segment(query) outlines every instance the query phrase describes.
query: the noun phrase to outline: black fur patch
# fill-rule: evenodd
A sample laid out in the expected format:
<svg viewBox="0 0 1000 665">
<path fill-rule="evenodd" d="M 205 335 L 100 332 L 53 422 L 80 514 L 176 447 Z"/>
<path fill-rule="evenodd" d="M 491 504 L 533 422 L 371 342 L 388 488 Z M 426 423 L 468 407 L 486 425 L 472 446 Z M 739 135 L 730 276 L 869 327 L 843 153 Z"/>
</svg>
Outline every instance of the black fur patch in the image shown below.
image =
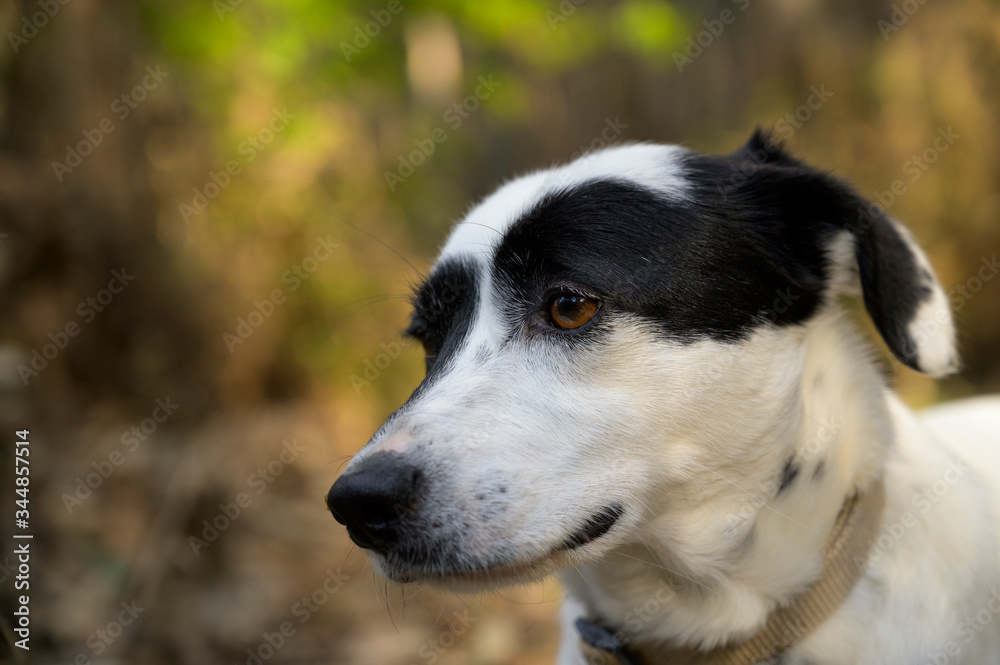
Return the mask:
<svg viewBox="0 0 1000 665">
<path fill-rule="evenodd" d="M 915 342 L 909 337 L 908 326 L 915 316 L 920 305 L 931 297 L 932 291 L 920 274 L 915 257 L 902 237 L 889 223 L 870 216 L 866 212 L 853 227 L 858 237 L 857 257 L 862 284 L 865 305 L 876 327 L 899 360 L 914 369 L 920 370 Z"/>
<path fill-rule="evenodd" d="M 620 503 L 615 502 L 603 508 L 559 546 L 555 550 L 571 550 L 590 542 L 604 535 L 624 513 L 624 508 Z"/>
<path fill-rule="evenodd" d="M 473 263 L 454 259 L 442 262 L 416 291 L 412 301 L 414 309 L 409 327 L 404 333 L 421 341 L 427 352 L 427 370 L 429 379 L 435 369 L 444 365 L 446 360 L 460 347 L 467 334 L 475 315 L 478 299 L 479 268 Z"/>
<path fill-rule="evenodd" d="M 917 353 L 906 329 L 930 291 L 911 251 L 881 210 L 857 195 L 849 185 L 790 156 L 781 146 L 758 131 L 745 146 L 728 157 L 686 153 L 679 162 L 686 188 L 675 197 L 623 180 L 599 179 L 549 194 L 506 230 L 493 258 L 494 298 L 513 332 L 545 319 L 548 299 L 559 290 L 577 291 L 602 301 L 603 307 L 589 323 L 572 331 L 546 330 L 572 344 L 600 337 L 617 312 L 637 315 L 666 337 L 684 342 L 707 338 L 730 342 L 745 339 L 753 329 L 766 325 L 787 326 L 806 322 L 822 304 L 829 278 L 827 250 L 834 235 L 847 231 L 853 233 L 865 305 L 880 332 L 899 359 L 917 370 Z M 440 265 L 417 295 L 413 329 L 431 348 L 428 372 L 458 346 L 475 311 L 477 266 L 453 260 Z M 448 304 L 444 295 L 455 292 L 458 299 Z"/>
<path fill-rule="evenodd" d="M 597 180 L 547 196 L 507 230 L 494 258 L 493 277 L 503 291 L 498 301 L 508 316 L 525 321 L 545 305 L 547 295 L 557 289 L 579 290 L 604 301 L 604 310 L 633 313 L 654 323 L 657 330 L 674 340 L 689 341 L 706 337 L 727 341 L 744 339 L 754 327 L 766 324 L 791 325 L 808 320 L 819 304 L 826 275 L 821 237 L 803 230 L 788 229 L 778 213 L 761 209 L 768 204 L 755 195 L 723 202 L 714 187 L 727 169 L 725 158 L 699 156 L 688 161 L 686 167 L 693 190 L 688 200 L 677 200 L 625 181 Z"/>
<path fill-rule="evenodd" d="M 786 462 L 782 472 L 780 481 L 776 496 L 780 495 L 783 492 L 790 486 L 797 476 L 800 470 L 799 465 L 790 457 Z"/>
</svg>

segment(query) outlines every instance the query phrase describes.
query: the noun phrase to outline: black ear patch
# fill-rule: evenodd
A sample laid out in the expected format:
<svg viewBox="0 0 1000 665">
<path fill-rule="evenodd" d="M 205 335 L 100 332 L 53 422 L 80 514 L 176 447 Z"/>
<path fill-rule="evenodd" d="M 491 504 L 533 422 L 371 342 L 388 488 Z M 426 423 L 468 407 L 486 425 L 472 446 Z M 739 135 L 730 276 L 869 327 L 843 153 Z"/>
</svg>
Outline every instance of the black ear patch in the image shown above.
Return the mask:
<svg viewBox="0 0 1000 665">
<path fill-rule="evenodd" d="M 819 239 L 825 250 L 837 234 L 847 231 L 853 236 L 857 268 L 865 306 L 880 333 L 895 356 L 908 367 L 935 375 L 947 373 L 956 365 L 951 317 L 944 294 L 930 270 L 929 263 L 921 251 L 887 215 L 882 207 L 864 199 L 848 184 L 833 176 L 808 166 L 791 157 L 783 147 L 758 130 L 744 147 L 729 157 L 734 163 L 731 168 L 743 176 L 725 198 L 728 205 L 760 208 L 759 222 L 769 229 L 780 228 L 780 233 L 797 253 L 809 246 L 808 238 Z M 789 265 L 801 264 L 801 258 L 793 258 Z M 787 254 L 777 260 L 789 261 Z"/>
<path fill-rule="evenodd" d="M 856 238 L 856 255 L 865 306 L 880 333 L 896 357 L 909 367 L 921 371 L 917 341 L 910 335 L 909 328 L 916 318 L 920 306 L 931 299 L 933 278 L 927 280 L 927 271 L 921 271 L 911 247 L 883 215 L 871 215 L 866 211 L 849 228 Z"/>
<path fill-rule="evenodd" d="M 766 164 L 792 166 L 805 166 L 790 154 L 782 143 L 763 130 L 758 127 L 747 142 L 740 148 L 728 157 L 737 163 Z"/>
</svg>

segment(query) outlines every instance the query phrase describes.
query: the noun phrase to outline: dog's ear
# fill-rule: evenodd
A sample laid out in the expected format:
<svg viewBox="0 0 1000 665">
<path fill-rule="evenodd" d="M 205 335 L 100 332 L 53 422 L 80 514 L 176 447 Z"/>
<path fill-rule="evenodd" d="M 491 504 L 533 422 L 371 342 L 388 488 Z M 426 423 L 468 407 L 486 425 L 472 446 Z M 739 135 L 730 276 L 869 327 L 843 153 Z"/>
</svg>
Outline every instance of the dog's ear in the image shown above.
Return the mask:
<svg viewBox="0 0 1000 665">
<path fill-rule="evenodd" d="M 853 221 L 849 220 L 846 227 L 853 237 L 858 276 L 866 309 L 886 343 L 899 360 L 913 369 L 938 377 L 957 371 L 958 363 L 953 320 L 946 294 L 935 276 L 928 260 L 907 229 L 887 216 L 881 206 L 859 198 Z"/>
<path fill-rule="evenodd" d="M 749 174 L 742 193 L 780 219 L 768 218 L 767 224 L 777 223 L 791 248 L 815 245 L 826 252 L 826 280 L 833 293 L 860 289 L 867 310 L 879 332 L 897 359 L 913 369 L 935 376 L 942 376 L 958 370 L 954 326 L 946 295 L 935 276 L 927 258 L 906 229 L 888 216 L 882 206 L 864 199 L 848 184 L 822 171 L 808 166 L 791 156 L 780 143 L 758 129 L 746 145 L 729 157 L 742 163 L 741 171 Z"/>
<path fill-rule="evenodd" d="M 728 157 L 740 163 L 781 165 L 786 166 L 804 166 L 804 164 L 793 157 L 781 142 L 769 133 L 758 127 L 747 142 Z"/>
</svg>

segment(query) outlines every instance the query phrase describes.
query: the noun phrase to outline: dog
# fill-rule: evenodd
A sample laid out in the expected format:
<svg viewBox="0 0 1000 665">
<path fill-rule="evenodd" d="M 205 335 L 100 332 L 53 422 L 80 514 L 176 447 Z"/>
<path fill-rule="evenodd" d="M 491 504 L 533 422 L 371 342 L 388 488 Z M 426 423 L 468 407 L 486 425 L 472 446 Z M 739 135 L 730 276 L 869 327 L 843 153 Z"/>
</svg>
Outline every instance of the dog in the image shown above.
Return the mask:
<svg viewBox="0 0 1000 665">
<path fill-rule="evenodd" d="M 857 295 L 895 362 L 938 378 L 959 369 L 950 304 L 924 253 L 905 228 L 841 180 L 801 161 L 759 129 L 741 149 L 721 157 L 674 146 L 634 144 L 611 147 L 504 184 L 458 223 L 414 297 L 409 334 L 426 349 L 426 377 L 352 460 L 326 496 L 331 512 L 387 579 L 467 592 L 531 582 L 557 572 L 566 588 L 558 662 L 928 665 L 1000 663 L 1000 397 L 979 397 L 914 414 L 887 387 L 885 364 L 858 331 L 847 296 Z"/>
</svg>

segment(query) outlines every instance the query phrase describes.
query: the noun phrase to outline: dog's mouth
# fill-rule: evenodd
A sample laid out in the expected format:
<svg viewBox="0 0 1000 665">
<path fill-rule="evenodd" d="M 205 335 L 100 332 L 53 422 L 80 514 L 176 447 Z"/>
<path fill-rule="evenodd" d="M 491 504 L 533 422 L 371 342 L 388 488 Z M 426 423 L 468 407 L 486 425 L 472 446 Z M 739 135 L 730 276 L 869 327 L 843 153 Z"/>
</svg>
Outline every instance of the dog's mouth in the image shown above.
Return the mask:
<svg viewBox="0 0 1000 665">
<path fill-rule="evenodd" d="M 624 512 L 623 506 L 617 501 L 603 508 L 593 516 L 578 530 L 554 550 L 562 551 L 575 549 L 593 541 L 607 533 Z"/>
<path fill-rule="evenodd" d="M 422 580 L 460 589 L 477 589 L 487 586 L 501 586 L 511 582 L 537 580 L 569 564 L 565 558 L 568 553 L 601 538 L 615 525 L 625 512 L 623 504 L 614 502 L 599 510 L 559 545 L 553 548 L 542 557 L 526 561 L 505 561 L 483 565 L 430 571 L 420 571 L 410 568 L 404 572 L 397 570 L 394 575 L 386 571 L 389 577 L 403 583 Z"/>
</svg>

